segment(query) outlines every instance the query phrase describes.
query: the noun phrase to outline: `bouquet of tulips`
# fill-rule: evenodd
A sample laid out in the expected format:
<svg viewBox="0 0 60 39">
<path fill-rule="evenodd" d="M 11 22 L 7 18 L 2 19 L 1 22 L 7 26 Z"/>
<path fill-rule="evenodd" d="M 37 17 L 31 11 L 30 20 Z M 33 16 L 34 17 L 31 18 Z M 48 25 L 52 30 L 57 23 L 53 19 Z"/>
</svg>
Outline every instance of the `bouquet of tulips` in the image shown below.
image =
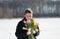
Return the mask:
<svg viewBox="0 0 60 39">
<path fill-rule="evenodd" d="M 27 30 L 30 29 L 31 33 L 33 30 L 37 30 L 37 24 L 35 20 L 31 20 L 30 22 L 30 20 L 26 20 Z M 29 34 L 31 35 L 28 35 L 28 39 L 34 39 L 33 33 Z"/>
</svg>

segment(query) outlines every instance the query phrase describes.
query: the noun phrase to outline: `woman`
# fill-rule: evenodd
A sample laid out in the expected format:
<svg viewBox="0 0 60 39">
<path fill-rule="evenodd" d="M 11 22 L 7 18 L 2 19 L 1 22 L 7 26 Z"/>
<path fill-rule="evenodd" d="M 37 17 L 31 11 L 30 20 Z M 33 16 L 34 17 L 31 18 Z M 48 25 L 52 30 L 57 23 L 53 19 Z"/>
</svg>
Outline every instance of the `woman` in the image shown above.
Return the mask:
<svg viewBox="0 0 60 39">
<path fill-rule="evenodd" d="M 36 39 L 36 36 L 39 35 L 39 29 L 38 25 L 36 30 L 32 30 L 29 28 L 28 30 L 27 27 L 26 23 L 31 23 L 31 22 L 33 19 L 33 11 L 32 10 L 28 8 L 28 9 L 25 10 L 24 14 L 24 18 L 18 23 L 15 34 L 17 38 L 18 39 L 30 39 L 28 37 L 31 33 L 33 35 L 34 39 Z M 27 20 L 28 20 L 28 21 L 27 22 Z M 32 37 L 32 39 L 33 39 L 33 38 Z"/>
</svg>

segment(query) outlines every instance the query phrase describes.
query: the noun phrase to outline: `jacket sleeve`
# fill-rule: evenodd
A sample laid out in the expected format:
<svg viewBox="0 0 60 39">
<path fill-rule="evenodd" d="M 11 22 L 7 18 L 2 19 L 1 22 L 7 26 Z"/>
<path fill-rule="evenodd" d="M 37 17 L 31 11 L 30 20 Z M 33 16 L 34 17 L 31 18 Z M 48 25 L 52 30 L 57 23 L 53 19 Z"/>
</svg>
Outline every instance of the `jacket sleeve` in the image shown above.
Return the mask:
<svg viewBox="0 0 60 39">
<path fill-rule="evenodd" d="M 27 31 L 28 30 L 24 30 L 22 29 L 24 25 L 22 21 L 20 21 L 17 26 L 16 31 L 15 33 L 16 37 L 21 38 L 27 37 L 27 33 L 26 35 Z"/>
<path fill-rule="evenodd" d="M 33 33 L 34 36 L 38 36 L 40 32 L 39 29 L 38 25 L 37 24 L 38 33 L 37 31 L 34 35 Z"/>
</svg>

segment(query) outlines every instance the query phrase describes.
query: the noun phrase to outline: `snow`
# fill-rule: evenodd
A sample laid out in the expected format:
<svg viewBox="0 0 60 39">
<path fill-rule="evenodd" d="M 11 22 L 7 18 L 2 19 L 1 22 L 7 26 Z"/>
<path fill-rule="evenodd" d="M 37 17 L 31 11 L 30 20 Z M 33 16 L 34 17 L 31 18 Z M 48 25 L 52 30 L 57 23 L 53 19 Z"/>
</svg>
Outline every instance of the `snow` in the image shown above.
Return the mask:
<svg viewBox="0 0 60 39">
<path fill-rule="evenodd" d="M 60 18 L 34 18 L 38 23 L 40 29 L 40 33 L 38 37 L 37 35 L 37 39 L 60 39 Z M 15 33 L 16 27 L 18 23 L 21 19 L 0 19 L 0 39 L 17 39 L 15 35 Z"/>
</svg>

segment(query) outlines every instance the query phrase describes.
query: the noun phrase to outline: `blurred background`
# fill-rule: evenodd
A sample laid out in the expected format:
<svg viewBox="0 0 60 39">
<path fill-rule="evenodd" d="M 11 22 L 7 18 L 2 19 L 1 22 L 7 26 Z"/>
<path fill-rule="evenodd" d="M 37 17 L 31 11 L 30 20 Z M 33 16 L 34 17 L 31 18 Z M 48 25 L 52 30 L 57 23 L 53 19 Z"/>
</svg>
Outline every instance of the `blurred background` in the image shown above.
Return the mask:
<svg viewBox="0 0 60 39">
<path fill-rule="evenodd" d="M 24 11 L 26 8 L 31 8 L 32 9 L 34 13 L 34 17 L 60 17 L 60 0 L 0 0 L 0 18 L 19 18 L 23 17 Z"/>
<path fill-rule="evenodd" d="M 60 39 L 60 0 L 0 0 L 0 39 L 17 39 L 15 35 L 16 28 L 19 21 L 23 18 L 24 14 L 24 10 L 27 8 L 31 8 L 33 11 L 34 18 L 37 22 L 39 26 L 40 30 L 40 32 L 39 36 L 35 37 L 38 39 Z M 13 19 L 10 19 L 11 18 Z"/>
</svg>

